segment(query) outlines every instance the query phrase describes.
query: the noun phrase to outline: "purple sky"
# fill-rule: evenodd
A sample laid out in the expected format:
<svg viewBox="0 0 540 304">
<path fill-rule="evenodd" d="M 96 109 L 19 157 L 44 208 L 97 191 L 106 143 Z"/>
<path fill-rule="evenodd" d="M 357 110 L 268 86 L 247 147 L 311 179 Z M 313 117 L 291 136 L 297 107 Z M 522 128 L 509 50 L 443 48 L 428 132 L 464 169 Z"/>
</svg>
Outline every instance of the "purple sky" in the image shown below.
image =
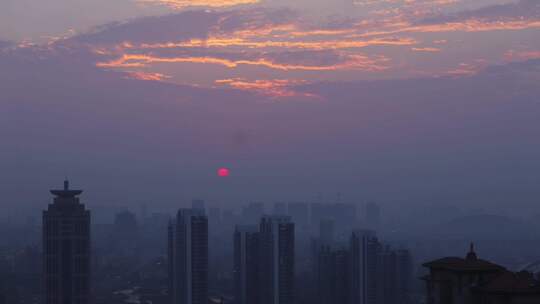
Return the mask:
<svg viewBox="0 0 540 304">
<path fill-rule="evenodd" d="M 9 0 L 0 4 L 0 130 L 4 148 L 0 152 L 0 189 L 7 199 L 39 204 L 48 199 L 45 189 L 57 185 L 67 174 L 77 186 L 85 187 L 88 200 L 117 205 L 158 201 L 165 204 L 200 196 L 218 204 L 253 200 L 311 200 L 322 191 L 330 201 L 341 191 L 347 201 L 358 202 L 370 199 L 392 202 L 453 202 L 466 205 L 509 201 L 534 202 L 540 193 L 536 183 L 540 177 L 540 99 L 540 3 L 535 0 L 506 1 L 414 0 L 305 1 L 251 0 L 43 1 Z M 231 176 L 227 180 L 215 178 L 219 167 L 231 168 Z"/>
</svg>

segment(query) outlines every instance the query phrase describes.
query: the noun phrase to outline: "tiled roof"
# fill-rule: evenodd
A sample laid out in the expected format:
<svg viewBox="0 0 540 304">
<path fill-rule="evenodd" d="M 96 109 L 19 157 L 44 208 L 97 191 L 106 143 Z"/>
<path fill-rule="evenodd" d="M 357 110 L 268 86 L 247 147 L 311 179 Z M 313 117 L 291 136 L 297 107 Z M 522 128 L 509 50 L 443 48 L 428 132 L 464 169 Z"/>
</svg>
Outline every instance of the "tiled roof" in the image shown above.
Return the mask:
<svg viewBox="0 0 540 304">
<path fill-rule="evenodd" d="M 501 266 L 482 259 L 467 259 L 456 257 L 447 257 L 443 258 L 429 262 L 423 264 L 423 266 L 434 269 L 441 269 L 460 272 L 483 271 L 481 272 L 501 271 L 505 271 L 505 268 Z"/>
<path fill-rule="evenodd" d="M 506 271 L 504 273 L 498 276 L 480 288 L 476 290 L 489 293 L 503 293 L 507 294 L 509 293 L 513 294 L 520 293 L 535 294 L 540 295 L 540 282 L 534 278 L 532 274 L 524 271 L 517 273 Z"/>
</svg>

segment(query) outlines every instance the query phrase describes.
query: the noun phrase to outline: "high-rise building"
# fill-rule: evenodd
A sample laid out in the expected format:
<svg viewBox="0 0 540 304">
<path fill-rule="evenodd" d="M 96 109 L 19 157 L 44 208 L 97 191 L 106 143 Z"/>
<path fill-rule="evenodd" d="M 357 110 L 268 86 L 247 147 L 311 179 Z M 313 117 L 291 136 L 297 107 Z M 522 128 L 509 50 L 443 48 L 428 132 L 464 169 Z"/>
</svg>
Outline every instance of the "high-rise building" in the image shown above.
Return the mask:
<svg viewBox="0 0 540 304">
<path fill-rule="evenodd" d="M 260 228 L 259 267 L 259 278 L 260 304 L 292 304 L 294 300 L 295 246 L 295 226 L 288 216 L 266 216 L 261 219 Z"/>
<path fill-rule="evenodd" d="M 114 226 L 114 233 L 117 239 L 116 241 L 129 240 L 133 240 L 138 237 L 139 229 L 139 225 L 135 214 L 131 212 L 126 210 L 115 215 Z"/>
<path fill-rule="evenodd" d="M 306 230 L 309 226 L 309 222 L 310 218 L 309 211 L 309 205 L 304 202 L 292 202 L 287 204 L 287 214 L 291 217 L 295 224 L 297 229 L 301 229 Z"/>
<path fill-rule="evenodd" d="M 235 295 L 235 304 L 259 304 L 259 230 L 257 225 L 246 225 L 244 226 L 236 226 L 234 237 L 234 265 Z"/>
<path fill-rule="evenodd" d="M 320 223 L 319 238 L 320 244 L 325 245 L 332 245 L 334 242 L 334 220 L 330 219 L 322 219 Z"/>
<path fill-rule="evenodd" d="M 411 255 L 409 250 L 404 249 L 400 249 L 395 251 L 396 263 L 396 293 L 395 291 L 397 302 L 394 303 L 411 303 L 410 298 L 409 300 L 410 295 L 409 295 L 413 278 L 413 263 Z"/>
<path fill-rule="evenodd" d="M 356 215 L 357 211 L 355 205 L 346 203 L 335 203 L 328 206 L 328 213 L 335 221 L 335 228 L 338 233 L 342 234 L 350 232 L 356 225 L 357 218 Z"/>
<path fill-rule="evenodd" d="M 197 210 L 201 211 L 201 209 L 204 214 L 206 209 L 205 205 L 205 201 L 200 199 L 193 199 L 192 202 L 192 208 L 193 210 Z"/>
<path fill-rule="evenodd" d="M 342 203 L 323 204 L 321 203 L 311 203 L 311 222 L 312 228 L 318 229 L 319 224 L 323 220 L 327 220 L 331 219 L 334 220 L 334 229 L 337 235 L 343 235 L 347 233 L 355 227 L 357 219 L 356 214 L 356 206 L 352 204 Z"/>
<path fill-rule="evenodd" d="M 365 222 L 368 228 L 376 231 L 380 229 L 381 221 L 381 212 L 380 207 L 377 203 L 371 202 L 366 204 L 365 209 Z"/>
<path fill-rule="evenodd" d="M 377 255 L 377 275 L 376 279 L 377 287 L 377 304 L 399 304 L 398 300 L 404 301 L 404 298 L 400 299 L 397 298 L 397 265 L 396 252 L 387 247 L 380 246 Z"/>
<path fill-rule="evenodd" d="M 317 229 L 319 226 L 320 222 L 323 218 L 328 217 L 327 210 L 325 209 L 325 205 L 321 203 L 311 203 L 310 206 L 310 212 L 311 210 L 310 217 L 310 222 L 313 228 Z"/>
<path fill-rule="evenodd" d="M 44 286 L 45 290 L 44 303 L 49 304 L 87 304 L 90 300 L 90 220 L 90 211 L 86 209 L 84 205 L 80 203 L 78 196 L 82 193 L 82 190 L 71 190 L 66 179 L 63 190 L 50 190 L 54 196 L 54 200 L 43 213 L 43 250 L 44 272 Z"/>
<path fill-rule="evenodd" d="M 350 277 L 351 286 L 350 290 L 351 294 L 349 299 L 351 304 L 377 304 L 377 256 L 380 245 L 374 231 L 367 230 L 354 230 L 351 236 L 350 243 L 350 266 L 351 270 Z"/>
<path fill-rule="evenodd" d="M 208 216 L 209 224 L 209 232 L 211 236 L 219 236 L 223 226 L 222 221 L 221 213 L 221 209 L 217 207 L 213 207 L 209 208 Z"/>
<path fill-rule="evenodd" d="M 168 248 L 169 276 L 169 294 L 171 298 L 171 304 L 207 304 L 208 298 L 208 220 L 202 209 L 180 209 L 177 214 L 176 222 L 170 223 L 169 228 Z"/>
<path fill-rule="evenodd" d="M 318 303 L 323 304 L 348 304 L 349 290 L 349 254 L 347 250 L 343 249 L 334 250 L 329 246 L 321 246 L 318 252 L 317 265 L 317 283 Z"/>
<path fill-rule="evenodd" d="M 282 202 L 275 202 L 273 206 L 273 215 L 282 216 L 284 216 L 288 214 L 287 205 L 286 203 Z"/>
<path fill-rule="evenodd" d="M 242 210 L 242 220 L 246 223 L 253 224 L 257 224 L 260 219 L 263 215 L 265 210 L 264 205 L 264 203 L 260 202 L 250 202 L 248 205 L 243 207 Z"/>
</svg>

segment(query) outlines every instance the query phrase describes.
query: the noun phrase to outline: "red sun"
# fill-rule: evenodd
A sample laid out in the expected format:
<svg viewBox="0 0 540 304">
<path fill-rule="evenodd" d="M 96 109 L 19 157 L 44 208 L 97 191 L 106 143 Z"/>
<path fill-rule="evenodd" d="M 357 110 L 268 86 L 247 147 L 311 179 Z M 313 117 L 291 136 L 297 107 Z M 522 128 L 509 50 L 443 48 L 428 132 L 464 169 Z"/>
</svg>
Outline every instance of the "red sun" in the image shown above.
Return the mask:
<svg viewBox="0 0 540 304">
<path fill-rule="evenodd" d="M 230 174 L 230 170 L 227 168 L 219 168 L 217 171 L 217 175 L 220 177 L 228 177 Z"/>
</svg>

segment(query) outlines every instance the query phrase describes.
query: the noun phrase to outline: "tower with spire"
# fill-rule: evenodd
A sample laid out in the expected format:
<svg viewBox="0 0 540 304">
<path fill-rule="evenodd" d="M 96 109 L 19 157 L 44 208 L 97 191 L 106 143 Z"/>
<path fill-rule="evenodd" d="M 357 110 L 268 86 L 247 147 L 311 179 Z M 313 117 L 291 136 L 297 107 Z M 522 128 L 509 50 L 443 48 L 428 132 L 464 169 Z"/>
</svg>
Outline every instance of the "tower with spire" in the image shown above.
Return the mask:
<svg viewBox="0 0 540 304">
<path fill-rule="evenodd" d="M 78 196 L 82 193 L 82 190 L 74 190 L 69 188 L 69 181 L 65 179 L 63 189 L 54 189 L 49 191 L 54 197 L 53 201 L 43 213 L 43 250 L 44 272 L 44 304 L 88 304 L 90 295 L 90 213 L 80 201 Z"/>
</svg>

